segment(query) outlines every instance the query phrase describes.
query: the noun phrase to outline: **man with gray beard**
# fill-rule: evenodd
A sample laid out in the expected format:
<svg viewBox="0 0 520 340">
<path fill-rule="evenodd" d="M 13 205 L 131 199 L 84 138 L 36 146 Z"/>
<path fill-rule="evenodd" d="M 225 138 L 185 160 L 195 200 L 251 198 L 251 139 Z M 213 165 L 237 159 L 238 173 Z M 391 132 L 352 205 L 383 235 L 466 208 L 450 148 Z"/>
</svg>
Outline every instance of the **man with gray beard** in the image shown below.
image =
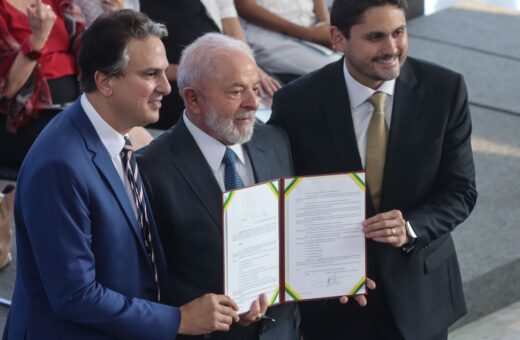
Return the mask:
<svg viewBox="0 0 520 340">
<path fill-rule="evenodd" d="M 254 57 L 248 46 L 237 40 L 219 34 L 211 33 L 202 36 L 184 50 L 180 61 L 177 80 L 180 94 L 185 102 L 185 111 L 180 122 L 138 153 L 138 162 L 146 185 L 166 257 L 172 292 L 171 299 L 173 305 L 181 305 L 207 293 L 223 293 L 223 271 L 221 221 L 222 202 L 221 197 L 223 191 L 292 174 L 292 161 L 287 137 L 281 128 L 255 124 L 255 113 L 258 107 L 257 94 L 261 86 Z M 278 306 L 267 309 L 266 297 L 260 297 L 252 303 L 251 311 L 241 315 L 239 324 L 234 324 L 228 333 L 213 333 L 204 337 L 214 339 L 298 339 L 299 312 L 296 304 Z M 265 312 L 270 318 L 259 318 Z"/>
</svg>

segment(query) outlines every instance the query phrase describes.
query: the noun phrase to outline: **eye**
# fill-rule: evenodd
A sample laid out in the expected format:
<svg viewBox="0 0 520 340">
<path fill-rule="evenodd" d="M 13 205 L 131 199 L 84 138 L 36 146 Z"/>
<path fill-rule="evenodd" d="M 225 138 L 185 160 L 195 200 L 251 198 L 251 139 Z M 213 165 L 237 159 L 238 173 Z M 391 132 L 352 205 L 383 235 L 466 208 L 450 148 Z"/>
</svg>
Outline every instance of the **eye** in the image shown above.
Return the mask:
<svg viewBox="0 0 520 340">
<path fill-rule="evenodd" d="M 156 76 L 158 72 L 155 70 L 151 71 L 149 71 L 145 72 L 145 76 L 149 78 L 152 78 Z"/>
<path fill-rule="evenodd" d="M 405 32 L 405 28 L 401 28 L 397 29 L 396 31 L 394 31 L 393 35 L 394 37 L 398 37 L 404 34 Z"/>
<path fill-rule="evenodd" d="M 230 90 L 230 95 L 235 96 L 240 96 L 242 94 L 243 90 L 244 89 L 237 89 L 239 88 Z"/>
<path fill-rule="evenodd" d="M 375 42 L 380 40 L 382 39 L 384 35 L 381 33 L 372 33 L 367 36 L 367 40 Z"/>
</svg>

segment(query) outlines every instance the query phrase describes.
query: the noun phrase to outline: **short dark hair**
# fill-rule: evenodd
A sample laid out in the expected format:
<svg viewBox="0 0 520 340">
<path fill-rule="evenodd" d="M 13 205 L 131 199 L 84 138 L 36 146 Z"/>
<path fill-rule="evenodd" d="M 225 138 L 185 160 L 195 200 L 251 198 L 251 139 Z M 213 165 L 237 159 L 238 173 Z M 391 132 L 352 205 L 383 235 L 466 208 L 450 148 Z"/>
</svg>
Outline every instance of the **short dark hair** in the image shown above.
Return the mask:
<svg viewBox="0 0 520 340">
<path fill-rule="evenodd" d="M 331 10 L 330 16 L 331 20 L 331 25 L 336 26 L 343 34 L 346 38 L 350 38 L 350 31 L 353 26 L 361 22 L 366 11 L 371 8 L 387 5 L 391 5 L 406 11 L 407 7 L 407 0 L 334 0 Z"/>
<path fill-rule="evenodd" d="M 84 92 L 91 92 L 97 89 L 94 77 L 96 70 L 108 75 L 121 75 L 128 63 L 129 55 L 128 57 L 127 45 L 130 39 L 145 39 L 151 36 L 162 38 L 168 35 L 166 27 L 162 24 L 156 23 L 143 13 L 126 9 L 103 15 L 97 18 L 84 33 L 82 40 L 78 61 L 80 72 L 80 81 L 81 87 Z"/>
</svg>

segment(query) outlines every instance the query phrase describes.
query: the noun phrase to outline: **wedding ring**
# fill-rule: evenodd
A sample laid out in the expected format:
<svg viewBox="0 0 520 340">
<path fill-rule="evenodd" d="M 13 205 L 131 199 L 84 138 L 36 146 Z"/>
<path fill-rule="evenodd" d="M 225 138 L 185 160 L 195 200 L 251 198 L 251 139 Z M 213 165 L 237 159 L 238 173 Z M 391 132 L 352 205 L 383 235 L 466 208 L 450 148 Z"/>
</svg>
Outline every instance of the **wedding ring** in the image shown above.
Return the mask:
<svg viewBox="0 0 520 340">
<path fill-rule="evenodd" d="M 395 234 L 395 232 L 394 228 L 391 228 L 391 236 L 394 236 Z"/>
</svg>

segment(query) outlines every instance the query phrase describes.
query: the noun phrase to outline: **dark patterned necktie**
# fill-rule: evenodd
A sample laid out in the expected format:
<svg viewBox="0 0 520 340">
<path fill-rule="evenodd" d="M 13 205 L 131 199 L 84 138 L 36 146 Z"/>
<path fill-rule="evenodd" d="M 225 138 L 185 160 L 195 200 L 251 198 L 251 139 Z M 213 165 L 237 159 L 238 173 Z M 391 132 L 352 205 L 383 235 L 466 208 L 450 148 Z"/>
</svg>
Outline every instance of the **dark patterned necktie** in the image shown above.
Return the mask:
<svg viewBox="0 0 520 340">
<path fill-rule="evenodd" d="M 129 139 L 125 137 L 125 144 L 120 154 L 122 161 L 123 169 L 128 179 L 133 195 L 135 205 L 137 212 L 137 217 L 142 233 L 147 254 L 150 262 L 153 268 L 154 278 L 157 290 L 157 300 L 160 301 L 160 291 L 155 253 L 153 247 L 152 238 L 147 211 L 147 207 L 144 200 L 144 190 L 142 181 L 138 171 L 137 164 L 135 160 L 133 148 Z"/>
<path fill-rule="evenodd" d="M 232 149 L 227 147 L 222 161 L 225 165 L 225 171 L 224 175 L 225 189 L 227 191 L 243 187 L 244 185 L 241 178 L 238 173 L 236 169 L 236 155 Z"/>
<path fill-rule="evenodd" d="M 384 107 L 387 95 L 381 92 L 375 92 L 368 100 L 374 108 L 368 129 L 367 136 L 366 174 L 368 186 L 376 212 L 379 212 L 382 186 L 388 135 L 388 128 L 386 124 L 384 112 Z"/>
</svg>

